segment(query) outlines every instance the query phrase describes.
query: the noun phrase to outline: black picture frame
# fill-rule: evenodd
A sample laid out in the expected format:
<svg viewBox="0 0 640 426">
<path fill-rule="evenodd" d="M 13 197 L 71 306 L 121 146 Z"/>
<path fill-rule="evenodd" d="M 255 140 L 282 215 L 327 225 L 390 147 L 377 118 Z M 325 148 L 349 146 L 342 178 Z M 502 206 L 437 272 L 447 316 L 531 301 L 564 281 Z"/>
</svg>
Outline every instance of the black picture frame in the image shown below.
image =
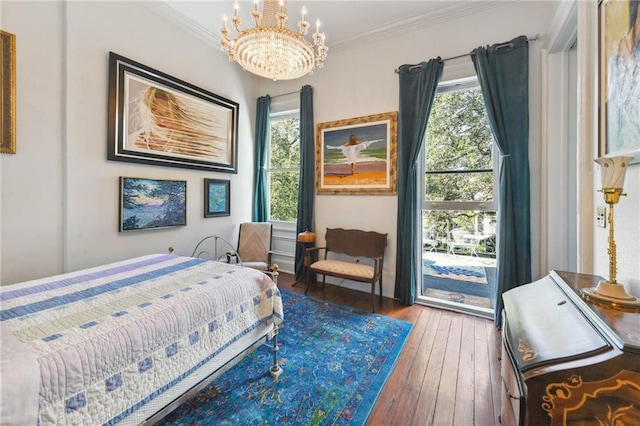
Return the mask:
<svg viewBox="0 0 640 426">
<path fill-rule="evenodd" d="M 204 178 L 204 218 L 215 217 L 230 216 L 230 180 L 212 179 Z"/>
<path fill-rule="evenodd" d="M 164 73 L 114 53 L 109 52 L 108 160 L 231 173 L 237 173 L 238 116 L 239 104 Z"/>
<path fill-rule="evenodd" d="M 186 226 L 187 222 L 186 210 L 187 182 L 182 180 L 171 180 L 128 177 L 120 176 L 120 199 L 119 232 L 165 228 L 177 226 Z"/>
</svg>

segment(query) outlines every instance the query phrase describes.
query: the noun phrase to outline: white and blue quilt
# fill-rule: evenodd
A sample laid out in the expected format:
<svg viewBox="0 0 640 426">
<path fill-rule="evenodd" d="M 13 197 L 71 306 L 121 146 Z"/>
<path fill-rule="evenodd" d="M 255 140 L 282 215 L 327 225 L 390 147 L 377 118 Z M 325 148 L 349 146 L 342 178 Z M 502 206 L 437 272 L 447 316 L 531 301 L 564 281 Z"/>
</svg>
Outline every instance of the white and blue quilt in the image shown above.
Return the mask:
<svg viewBox="0 0 640 426">
<path fill-rule="evenodd" d="M 2 330 L 2 369 L 0 421 L 33 424 L 101 424 L 118 422 L 147 402 L 159 396 L 245 334 L 266 323 L 280 324 L 284 316 L 279 290 L 267 275 L 249 268 L 196 258 L 159 254 L 139 257 L 103 266 L 8 286 L 0 287 L 0 326 Z"/>
</svg>

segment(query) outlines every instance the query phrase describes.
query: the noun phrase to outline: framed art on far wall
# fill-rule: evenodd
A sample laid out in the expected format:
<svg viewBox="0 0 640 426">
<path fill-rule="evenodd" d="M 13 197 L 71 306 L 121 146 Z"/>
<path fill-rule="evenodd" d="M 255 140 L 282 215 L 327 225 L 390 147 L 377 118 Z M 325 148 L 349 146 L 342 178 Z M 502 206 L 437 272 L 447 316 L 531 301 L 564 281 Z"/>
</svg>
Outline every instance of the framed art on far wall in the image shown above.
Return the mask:
<svg viewBox="0 0 640 426">
<path fill-rule="evenodd" d="M 16 154 L 16 66 L 15 35 L 4 31 L 0 31 L 1 50 L 0 63 L 1 78 L 0 109 L 0 153 Z"/>
<path fill-rule="evenodd" d="M 204 179 L 204 217 L 209 217 L 230 216 L 230 180 Z"/>
<path fill-rule="evenodd" d="M 110 52 L 109 63 L 108 159 L 113 160 L 174 167 L 180 167 L 232 173 L 237 173 L 238 114 L 239 104 L 139 63 Z"/>
<path fill-rule="evenodd" d="M 384 113 L 318 124 L 316 136 L 316 193 L 321 194 L 369 194 L 390 195 L 396 193 L 397 165 L 397 112 Z"/>
<path fill-rule="evenodd" d="M 640 162 L 640 57 L 637 53 L 640 49 L 640 40 L 637 35 L 640 31 L 640 2 L 636 0 L 610 0 L 601 2 L 599 6 L 600 70 L 600 88 L 599 92 L 600 102 L 600 156 L 609 156 L 626 155 L 634 157 L 631 164 Z"/>
<path fill-rule="evenodd" d="M 120 177 L 120 232 L 136 230 L 154 229 L 186 225 L 186 181 L 153 179 L 125 177 Z"/>
</svg>

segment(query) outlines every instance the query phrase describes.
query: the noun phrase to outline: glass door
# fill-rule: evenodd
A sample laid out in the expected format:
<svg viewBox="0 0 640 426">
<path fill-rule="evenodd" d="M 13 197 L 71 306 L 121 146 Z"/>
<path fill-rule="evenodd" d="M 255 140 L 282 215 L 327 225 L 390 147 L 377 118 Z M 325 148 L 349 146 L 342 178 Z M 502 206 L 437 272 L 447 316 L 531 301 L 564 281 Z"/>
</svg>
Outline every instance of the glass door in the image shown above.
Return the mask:
<svg viewBox="0 0 640 426">
<path fill-rule="evenodd" d="M 496 232 L 497 204 L 495 200 L 497 170 L 493 139 L 487 122 L 482 95 L 477 79 L 473 78 L 440 83 L 428 122 L 423 160 L 424 168 L 422 210 L 423 216 L 421 257 L 422 277 L 419 281 L 418 302 L 493 318 L 495 292 Z"/>
</svg>

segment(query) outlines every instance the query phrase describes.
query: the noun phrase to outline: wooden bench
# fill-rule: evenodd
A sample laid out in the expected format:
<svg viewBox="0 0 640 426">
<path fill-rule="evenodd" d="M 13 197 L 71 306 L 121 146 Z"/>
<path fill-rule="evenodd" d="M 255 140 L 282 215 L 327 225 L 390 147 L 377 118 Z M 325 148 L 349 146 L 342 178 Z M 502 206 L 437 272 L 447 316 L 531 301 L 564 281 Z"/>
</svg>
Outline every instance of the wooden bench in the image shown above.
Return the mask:
<svg viewBox="0 0 640 426">
<path fill-rule="evenodd" d="M 325 236 L 325 247 L 313 247 L 305 249 L 306 283 L 307 287 L 305 293 L 309 290 L 312 274 L 323 274 L 323 288 L 327 275 L 371 284 L 372 309 L 375 313 L 375 284 L 379 281 L 380 293 L 380 299 L 382 303 L 382 277 L 384 258 L 384 253 L 387 243 L 387 234 L 353 229 L 327 228 Z M 353 260 L 338 260 L 339 255 L 344 255 L 357 259 Z M 365 262 L 361 263 L 360 258 L 365 258 Z M 319 256 L 323 250 L 324 256 Z"/>
</svg>

